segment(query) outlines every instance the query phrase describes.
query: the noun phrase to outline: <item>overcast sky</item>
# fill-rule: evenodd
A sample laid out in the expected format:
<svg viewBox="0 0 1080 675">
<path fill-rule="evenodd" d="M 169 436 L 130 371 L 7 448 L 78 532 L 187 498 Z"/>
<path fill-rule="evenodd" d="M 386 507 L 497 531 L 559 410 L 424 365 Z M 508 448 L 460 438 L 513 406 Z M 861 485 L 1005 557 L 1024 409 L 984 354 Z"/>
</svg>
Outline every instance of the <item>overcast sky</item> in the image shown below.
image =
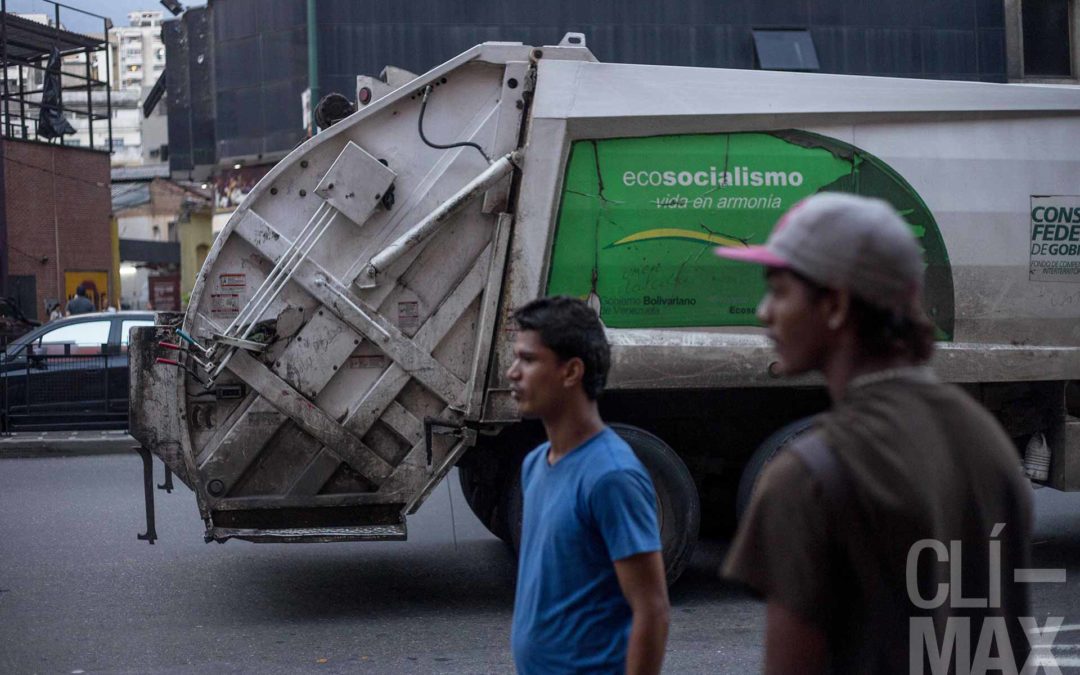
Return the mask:
<svg viewBox="0 0 1080 675">
<path fill-rule="evenodd" d="M 59 0 L 63 4 L 95 14 L 110 17 L 116 26 L 128 26 L 127 13 L 140 10 L 162 10 L 167 18 L 171 16 L 157 0 Z M 102 20 L 82 15 L 63 7 L 61 7 L 61 20 L 66 28 L 80 32 L 89 32 L 100 33 L 102 29 Z M 21 13 L 43 13 L 53 16 L 54 9 L 53 5 L 43 0 L 6 0 L 7 11 Z M 206 5 L 205 0 L 195 0 L 185 1 L 181 0 L 184 7 Z"/>
</svg>

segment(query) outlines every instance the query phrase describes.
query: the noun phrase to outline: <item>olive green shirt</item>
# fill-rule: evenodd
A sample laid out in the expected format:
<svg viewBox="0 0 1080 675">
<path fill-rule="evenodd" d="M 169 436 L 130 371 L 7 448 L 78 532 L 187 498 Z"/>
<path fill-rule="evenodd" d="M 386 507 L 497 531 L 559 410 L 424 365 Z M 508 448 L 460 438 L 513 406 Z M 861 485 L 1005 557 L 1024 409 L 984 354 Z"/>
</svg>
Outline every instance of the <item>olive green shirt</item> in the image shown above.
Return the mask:
<svg viewBox="0 0 1080 675">
<path fill-rule="evenodd" d="M 922 654 L 941 650 L 948 617 L 970 617 L 970 653 L 975 654 L 985 617 L 1004 617 L 1014 656 L 1022 667 L 1028 645 L 1017 617 L 1029 615 L 1025 588 L 1013 582 L 1013 569 L 1027 567 L 1032 514 L 1030 486 L 1021 473 L 1019 453 L 994 418 L 958 388 L 941 383 L 931 378 L 890 378 L 855 387 L 829 412 L 821 416 L 815 432 L 833 454 L 843 489 L 827 495 L 822 481 L 795 452 L 783 451 L 767 465 L 724 565 L 723 575 L 742 582 L 821 628 L 826 633 L 832 672 L 908 673 L 913 646 Z M 907 582 L 909 554 L 913 555 L 919 602 L 933 600 L 943 584 L 950 584 L 950 563 L 937 559 L 956 540 L 961 548 L 959 603 L 947 598 L 939 607 L 921 608 L 914 603 Z M 991 541 L 1000 542 L 1001 584 L 990 579 Z M 911 549 L 918 541 L 930 539 L 943 543 L 941 549 Z M 930 616 L 934 632 L 928 649 L 921 628 Z M 957 607 L 987 598 L 987 607 Z M 991 587 L 1000 588 L 1000 602 L 991 602 Z"/>
</svg>

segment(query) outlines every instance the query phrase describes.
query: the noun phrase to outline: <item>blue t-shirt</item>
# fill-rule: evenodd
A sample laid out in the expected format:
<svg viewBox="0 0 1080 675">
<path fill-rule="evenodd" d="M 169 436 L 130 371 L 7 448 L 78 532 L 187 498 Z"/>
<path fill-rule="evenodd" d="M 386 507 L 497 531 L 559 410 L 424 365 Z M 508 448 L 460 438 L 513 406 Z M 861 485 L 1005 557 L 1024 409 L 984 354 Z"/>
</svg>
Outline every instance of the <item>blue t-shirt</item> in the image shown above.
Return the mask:
<svg viewBox="0 0 1080 675">
<path fill-rule="evenodd" d="M 628 445 L 608 427 L 550 466 L 547 460 L 550 443 L 544 443 L 527 455 L 521 471 L 524 500 L 523 524 L 511 644 L 517 670 L 525 675 L 568 672 L 623 673 L 633 614 L 618 585 L 613 562 L 641 553 L 661 550 L 655 505 L 655 494 L 649 475 Z"/>
</svg>

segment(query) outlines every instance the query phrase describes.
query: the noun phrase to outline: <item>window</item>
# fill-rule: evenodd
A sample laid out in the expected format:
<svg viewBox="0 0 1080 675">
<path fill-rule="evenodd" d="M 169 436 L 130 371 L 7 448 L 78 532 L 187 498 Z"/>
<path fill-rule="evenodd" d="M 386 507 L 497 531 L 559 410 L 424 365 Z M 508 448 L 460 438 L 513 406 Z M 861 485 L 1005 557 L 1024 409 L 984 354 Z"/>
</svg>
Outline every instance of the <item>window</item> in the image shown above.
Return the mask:
<svg viewBox="0 0 1080 675">
<path fill-rule="evenodd" d="M 121 325 L 121 334 L 120 336 L 122 349 L 126 348 L 130 340 L 130 330 L 133 328 L 151 326 L 155 325 L 153 320 L 124 320 Z"/>
<path fill-rule="evenodd" d="M 35 349 L 50 354 L 63 354 L 65 350 L 64 345 L 70 345 L 70 353 L 99 353 L 102 345 L 107 343 L 111 324 L 108 320 L 77 323 L 63 326 L 47 332 L 34 342 Z"/>
<path fill-rule="evenodd" d="M 1006 65 L 1008 78 L 1012 81 L 1046 82 L 1076 84 L 1080 81 L 1080 0 L 1009 0 L 1005 3 Z"/>
<path fill-rule="evenodd" d="M 1062 77 L 1071 77 L 1069 0 L 1027 0 L 1023 3 L 1022 16 L 1024 70 L 1025 76 Z"/>
<path fill-rule="evenodd" d="M 752 30 L 757 64 L 760 69 L 794 71 L 818 71 L 820 67 L 813 39 L 808 30 Z"/>
</svg>

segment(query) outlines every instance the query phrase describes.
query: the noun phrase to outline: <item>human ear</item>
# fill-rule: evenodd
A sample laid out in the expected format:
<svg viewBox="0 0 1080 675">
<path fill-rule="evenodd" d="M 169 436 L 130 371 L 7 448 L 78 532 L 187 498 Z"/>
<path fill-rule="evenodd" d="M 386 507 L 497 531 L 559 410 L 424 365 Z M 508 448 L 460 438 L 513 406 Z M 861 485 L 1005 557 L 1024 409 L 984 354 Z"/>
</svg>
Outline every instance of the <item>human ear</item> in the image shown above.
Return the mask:
<svg viewBox="0 0 1080 675">
<path fill-rule="evenodd" d="M 759 302 L 755 311 L 755 316 L 760 323 L 767 325 L 771 309 L 772 294 L 769 290 Z"/>
<path fill-rule="evenodd" d="M 584 364 L 581 358 L 577 357 L 573 357 L 564 364 L 563 383 L 564 388 L 572 388 L 576 386 L 583 380 L 584 374 Z"/>
<path fill-rule="evenodd" d="M 840 329 L 846 320 L 849 314 L 851 305 L 851 293 L 847 290 L 835 290 L 828 294 L 826 309 L 826 324 L 829 329 L 834 331 Z"/>
</svg>

